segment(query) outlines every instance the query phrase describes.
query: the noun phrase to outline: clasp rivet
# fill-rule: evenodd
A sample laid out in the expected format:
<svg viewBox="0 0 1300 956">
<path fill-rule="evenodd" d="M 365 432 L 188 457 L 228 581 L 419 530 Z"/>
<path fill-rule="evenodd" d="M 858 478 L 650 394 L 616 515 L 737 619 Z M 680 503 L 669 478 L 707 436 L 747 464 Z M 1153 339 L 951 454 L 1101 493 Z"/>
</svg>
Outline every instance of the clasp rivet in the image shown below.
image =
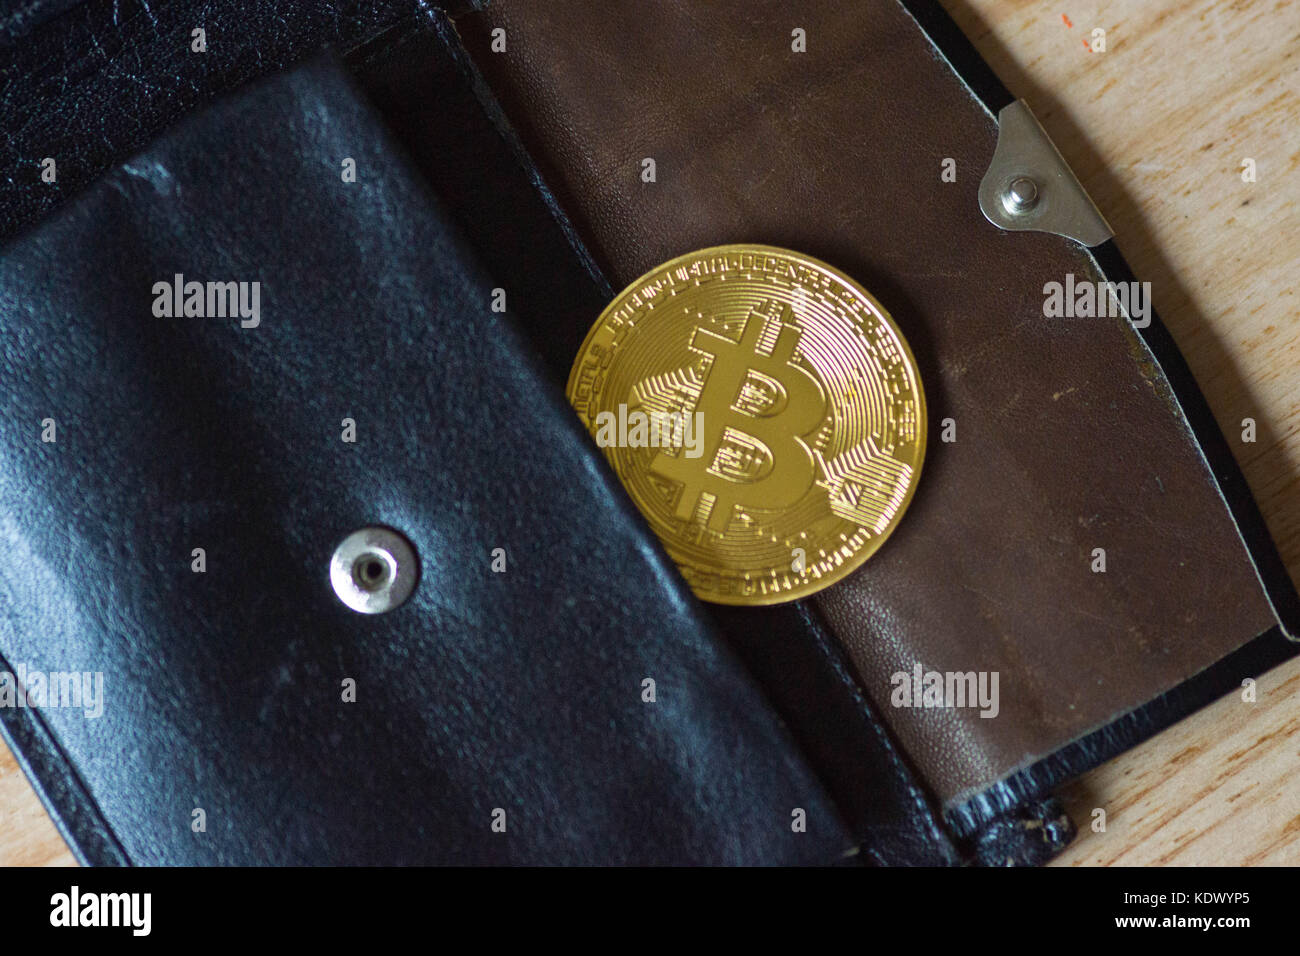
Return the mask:
<svg viewBox="0 0 1300 956">
<path fill-rule="evenodd" d="M 380 526 L 371 526 L 359 530 L 347 536 L 336 548 L 330 563 L 331 584 L 340 600 L 350 608 L 361 613 L 378 614 L 395 609 L 410 596 L 418 579 L 419 569 L 415 551 L 406 538 L 392 529 Z"/>
<path fill-rule="evenodd" d="M 1012 180 L 1002 196 L 1003 205 L 1007 212 L 1013 214 L 1021 214 L 1033 208 L 1037 203 L 1039 196 L 1038 184 L 1032 179 L 1023 175 Z"/>
</svg>

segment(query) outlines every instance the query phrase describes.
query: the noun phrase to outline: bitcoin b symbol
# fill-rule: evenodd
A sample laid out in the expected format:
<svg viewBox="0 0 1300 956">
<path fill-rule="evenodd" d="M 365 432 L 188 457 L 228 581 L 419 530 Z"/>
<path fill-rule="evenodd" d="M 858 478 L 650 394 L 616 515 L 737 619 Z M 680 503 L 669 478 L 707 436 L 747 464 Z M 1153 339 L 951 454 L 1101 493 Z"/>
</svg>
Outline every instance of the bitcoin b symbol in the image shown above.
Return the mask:
<svg viewBox="0 0 1300 956">
<path fill-rule="evenodd" d="M 789 306 L 781 306 L 775 315 L 755 310 L 747 316 L 738 342 L 700 327 L 694 331 L 690 347 L 710 357 L 695 410 L 701 417 L 703 447 L 709 452 L 696 459 L 659 453 L 650 467 L 654 473 L 683 485 L 676 507 L 677 518 L 692 520 L 704 495 L 712 499 L 705 526 L 716 533 L 725 530 L 737 506 L 775 511 L 795 505 L 810 489 L 816 473 L 812 453 L 803 439 L 820 425 L 826 413 L 826 398 L 816 378 L 792 360 L 801 329 L 785 321 L 790 315 Z M 776 330 L 775 341 L 771 341 L 769 322 Z"/>
</svg>

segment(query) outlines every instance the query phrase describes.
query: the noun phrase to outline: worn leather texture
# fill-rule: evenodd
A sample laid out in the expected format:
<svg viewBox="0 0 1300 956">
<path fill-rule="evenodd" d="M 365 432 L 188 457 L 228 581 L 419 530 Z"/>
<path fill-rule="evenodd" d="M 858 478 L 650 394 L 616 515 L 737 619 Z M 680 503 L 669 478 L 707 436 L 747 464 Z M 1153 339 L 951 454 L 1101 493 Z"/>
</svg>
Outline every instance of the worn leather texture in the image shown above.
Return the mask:
<svg viewBox="0 0 1300 956">
<path fill-rule="evenodd" d="M 96 179 L 106 169 L 144 147 L 171 123 L 238 84 L 296 63 L 328 44 L 345 50 L 406 19 L 429 20 L 438 8 L 462 10 L 476 6 L 477 0 L 324 0 L 310 3 L 247 3 L 240 0 L 174 0 L 136 3 L 119 0 L 6 0 L 0 7 L 0 171 L 0 242 L 38 219 Z M 54 159 L 58 176 L 53 184 L 42 181 L 43 160 Z M 195 52 L 197 28 L 204 30 L 204 52 Z"/>
<path fill-rule="evenodd" d="M 850 654 L 868 694 L 946 808 L 956 807 L 1162 695 L 1272 628 L 1277 621 L 1245 547 L 1166 380 L 1145 344 L 1124 319 L 1045 319 L 1044 283 L 1102 279 L 1093 257 L 1065 238 L 998 231 L 980 213 L 975 192 L 997 142 L 994 119 L 899 4 L 779 3 L 585 2 L 546 4 L 498 0 L 485 11 L 456 19 L 464 41 L 610 284 L 619 288 L 656 264 L 692 249 L 730 242 L 764 242 L 813 254 L 858 278 L 891 311 L 916 353 L 931 415 L 928 459 L 911 509 L 887 545 L 858 572 L 811 601 Z M 976 709 L 892 707 L 892 677 L 920 663 L 927 671 L 999 673 L 1002 706 L 996 719 L 981 718 Z M 807 30 L 807 53 L 791 52 L 792 27 Z M 940 182 L 942 159 L 956 159 L 957 182 Z M 490 30 L 504 28 L 507 51 L 492 52 Z M 656 160 L 656 182 L 641 181 L 642 159 Z M 1095 548 L 1106 550 L 1106 572 L 1092 571 Z M 956 441 L 940 440 L 944 421 L 955 422 Z"/>
<path fill-rule="evenodd" d="M 104 711 L 97 719 L 70 708 L 4 709 L 5 730 L 87 861 L 159 864 L 474 863 L 834 863 L 855 845 L 832 803 L 753 682 L 721 642 L 506 317 L 491 312 L 491 278 L 366 102 L 331 62 L 315 62 L 226 98 L 190 117 L 4 250 L 0 263 L 0 608 L 0 667 L 103 673 Z M 421 555 L 421 583 L 402 608 L 371 618 L 344 608 L 326 573 L 332 549 L 351 530 L 376 523 L 402 530 Z M 155 316 L 153 285 L 178 273 L 198 281 L 260 281 L 260 325 L 244 329 L 237 318 Z M 357 182 L 341 181 L 342 158 L 356 159 Z M 342 418 L 356 420 L 356 443 L 341 441 Z M 507 571 L 492 572 L 493 548 L 506 550 Z M 206 572 L 191 570 L 194 547 L 206 549 Z M 494 809 L 505 810 L 506 833 L 492 831 Z M 656 702 L 643 701 L 643 679 L 656 681 Z M 356 680 L 356 702 L 343 701 L 344 679 Z M 55 442 L 42 441 L 43 420 L 56 421 Z M 806 833 L 791 826 L 795 809 L 806 812 Z M 203 832 L 192 829 L 196 807 L 207 814 Z"/>
</svg>

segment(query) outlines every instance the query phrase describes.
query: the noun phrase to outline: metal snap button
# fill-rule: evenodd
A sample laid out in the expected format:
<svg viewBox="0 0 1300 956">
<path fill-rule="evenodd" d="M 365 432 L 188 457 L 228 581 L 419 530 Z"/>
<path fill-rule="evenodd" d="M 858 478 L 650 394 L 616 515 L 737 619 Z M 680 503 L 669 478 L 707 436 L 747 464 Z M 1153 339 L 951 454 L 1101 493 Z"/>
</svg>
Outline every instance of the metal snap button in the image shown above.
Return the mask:
<svg viewBox="0 0 1300 956">
<path fill-rule="evenodd" d="M 356 531 L 346 537 L 335 550 L 330 563 L 330 577 L 335 593 L 344 604 L 359 613 L 376 614 L 387 612 L 401 605 L 411 594 L 418 578 L 419 568 L 414 549 L 404 537 L 392 529 L 380 526 L 371 526 Z"/>
<path fill-rule="evenodd" d="M 1029 177 L 1021 176 L 1014 179 L 1009 185 L 1003 195 L 1003 204 L 1008 213 L 1015 215 L 1024 213 L 1036 206 L 1039 198 L 1039 191 L 1037 183 Z"/>
</svg>

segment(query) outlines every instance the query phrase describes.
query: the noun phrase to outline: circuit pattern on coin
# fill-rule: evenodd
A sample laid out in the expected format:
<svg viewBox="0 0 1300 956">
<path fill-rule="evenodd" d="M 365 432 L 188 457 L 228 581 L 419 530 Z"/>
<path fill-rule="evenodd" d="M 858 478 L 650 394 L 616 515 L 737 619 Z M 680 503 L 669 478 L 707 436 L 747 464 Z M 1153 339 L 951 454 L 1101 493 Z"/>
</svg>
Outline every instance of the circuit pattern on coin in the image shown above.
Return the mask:
<svg viewBox="0 0 1300 956">
<path fill-rule="evenodd" d="M 704 601 L 746 605 L 773 604 L 805 597 L 848 575 L 878 549 L 900 520 L 918 482 L 925 449 L 925 400 L 915 360 L 890 316 L 869 293 L 835 268 L 795 252 L 756 244 L 709 248 L 674 259 L 635 281 L 603 311 L 579 351 L 568 382 L 568 398 L 692 589 Z"/>
</svg>

